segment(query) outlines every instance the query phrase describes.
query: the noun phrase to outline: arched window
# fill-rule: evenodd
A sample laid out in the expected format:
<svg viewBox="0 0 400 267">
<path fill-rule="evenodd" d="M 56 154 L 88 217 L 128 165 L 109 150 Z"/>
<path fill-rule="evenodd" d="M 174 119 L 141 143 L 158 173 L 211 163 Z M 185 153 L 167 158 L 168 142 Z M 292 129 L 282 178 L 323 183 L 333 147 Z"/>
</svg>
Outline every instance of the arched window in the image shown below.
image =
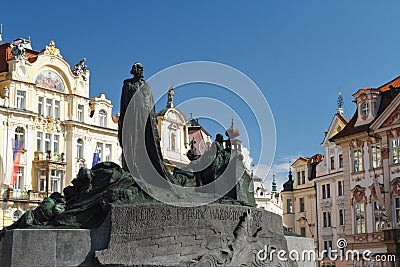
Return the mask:
<svg viewBox="0 0 400 267">
<path fill-rule="evenodd" d="M 77 157 L 78 159 L 82 159 L 83 157 L 83 141 L 82 139 L 78 139 L 77 142 Z"/>
<path fill-rule="evenodd" d="M 104 127 L 106 127 L 107 115 L 105 111 L 104 110 L 100 110 L 99 113 L 99 126 Z"/>
</svg>

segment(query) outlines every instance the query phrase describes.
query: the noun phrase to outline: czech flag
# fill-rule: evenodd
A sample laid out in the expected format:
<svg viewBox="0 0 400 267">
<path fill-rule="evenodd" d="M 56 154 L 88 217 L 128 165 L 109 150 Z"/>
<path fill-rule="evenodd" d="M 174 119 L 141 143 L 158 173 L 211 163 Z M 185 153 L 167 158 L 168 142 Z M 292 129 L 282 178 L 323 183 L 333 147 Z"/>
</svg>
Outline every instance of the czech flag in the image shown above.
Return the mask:
<svg viewBox="0 0 400 267">
<path fill-rule="evenodd" d="M 11 183 L 10 185 L 14 187 L 15 188 L 17 180 L 17 175 L 20 161 L 20 157 L 23 151 L 24 147 L 24 140 L 12 139 L 13 143 L 13 167 Z"/>
</svg>

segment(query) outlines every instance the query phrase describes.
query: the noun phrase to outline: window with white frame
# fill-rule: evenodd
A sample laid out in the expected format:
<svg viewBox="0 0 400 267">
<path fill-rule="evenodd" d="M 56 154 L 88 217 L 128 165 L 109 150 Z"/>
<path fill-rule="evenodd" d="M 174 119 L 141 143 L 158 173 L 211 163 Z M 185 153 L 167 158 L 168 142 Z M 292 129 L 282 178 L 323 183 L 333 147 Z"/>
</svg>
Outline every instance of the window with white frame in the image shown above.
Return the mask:
<svg viewBox="0 0 400 267">
<path fill-rule="evenodd" d="M 60 115 L 60 101 L 56 100 L 54 102 L 54 117 L 55 119 L 59 119 Z"/>
<path fill-rule="evenodd" d="M 62 182 L 62 171 L 60 170 L 51 170 L 50 183 L 50 191 L 53 192 L 61 192 Z"/>
<path fill-rule="evenodd" d="M 25 103 L 26 93 L 25 91 L 17 90 L 16 103 L 16 107 L 19 109 L 25 109 Z"/>
<path fill-rule="evenodd" d="M 331 212 L 329 211 L 324 211 L 323 214 L 323 227 L 331 227 Z"/>
<path fill-rule="evenodd" d="M 103 159 L 103 144 L 101 143 L 97 143 L 96 147 L 96 151 L 99 155 L 99 161 L 100 163 Z"/>
<path fill-rule="evenodd" d="M 104 155 L 105 157 L 105 161 L 111 161 L 111 151 L 112 147 L 111 144 L 106 144 L 105 147 Z"/>
<path fill-rule="evenodd" d="M 293 213 L 293 200 L 291 199 L 287 199 L 287 213 Z"/>
<path fill-rule="evenodd" d="M 322 198 L 325 199 L 332 197 L 330 195 L 330 185 L 329 183 L 327 184 L 323 184 L 322 187 Z"/>
<path fill-rule="evenodd" d="M 371 154 L 372 166 L 373 168 L 377 168 L 381 167 L 381 153 L 380 144 L 375 144 L 371 146 Z"/>
<path fill-rule="evenodd" d="M 24 187 L 24 168 L 22 167 L 18 167 L 16 183 L 15 188 L 17 189 L 21 189 L 21 191 Z"/>
<path fill-rule="evenodd" d="M 53 103 L 52 99 L 46 99 L 45 110 L 45 116 L 52 116 L 52 101 Z"/>
<path fill-rule="evenodd" d="M 339 225 L 345 225 L 345 214 L 344 209 L 339 209 Z"/>
<path fill-rule="evenodd" d="M 367 232 L 366 231 L 366 227 L 365 208 L 365 203 L 355 203 L 354 205 L 355 223 L 355 234 L 359 234 Z"/>
<path fill-rule="evenodd" d="M 105 111 L 104 110 L 100 110 L 99 113 L 99 126 L 104 127 L 108 126 L 106 125 L 107 115 Z"/>
<path fill-rule="evenodd" d="M 39 115 L 43 115 L 43 106 L 44 98 L 39 96 L 38 99 L 38 109 L 37 111 Z"/>
<path fill-rule="evenodd" d="M 353 171 L 356 172 L 362 171 L 362 154 L 362 150 L 360 149 L 354 149 L 353 152 Z"/>
<path fill-rule="evenodd" d="M 44 170 L 39 170 L 38 173 L 38 188 L 40 192 L 45 192 L 46 190 L 46 171 Z"/>
<path fill-rule="evenodd" d="M 395 164 L 400 163 L 400 139 L 398 138 L 394 139 L 393 139 L 391 143 L 392 145 L 392 163 Z"/>
<path fill-rule="evenodd" d="M 21 142 L 25 142 L 25 131 L 23 127 L 17 127 L 15 130 L 15 140 L 17 140 Z"/>
<path fill-rule="evenodd" d="M 297 172 L 297 177 L 298 185 L 302 184 L 301 183 L 301 173 L 299 172 Z"/>
<path fill-rule="evenodd" d="M 52 151 L 51 150 L 51 134 L 47 133 L 45 135 L 45 140 L 44 144 L 45 143 L 44 147 L 45 151 L 44 152 Z"/>
<path fill-rule="evenodd" d="M 400 229 L 400 197 L 396 197 L 394 198 L 395 218 L 395 227 L 398 229 Z"/>
<path fill-rule="evenodd" d="M 382 231 L 384 226 L 384 222 L 382 219 L 382 212 L 379 206 L 378 200 L 373 202 L 374 221 L 374 232 L 378 232 Z"/>
<path fill-rule="evenodd" d="M 305 205 L 304 198 L 299 198 L 299 212 L 304 212 L 305 210 Z"/>
<path fill-rule="evenodd" d="M 78 159 L 82 159 L 83 157 L 83 140 L 81 139 L 77 139 L 77 154 L 76 154 Z"/>
<path fill-rule="evenodd" d="M 53 138 L 53 150 L 54 154 L 58 154 L 59 152 L 59 144 L 60 136 L 58 135 L 54 135 Z"/>
<path fill-rule="evenodd" d="M 343 180 L 339 180 L 338 183 L 338 196 L 343 196 L 344 194 L 344 182 Z"/>
<path fill-rule="evenodd" d="M 333 170 L 335 169 L 335 161 L 334 156 L 331 156 L 330 159 L 330 169 Z"/>
<path fill-rule="evenodd" d="M 42 151 L 42 144 L 43 132 L 37 132 L 37 146 L 36 150 L 40 152 Z"/>
<path fill-rule="evenodd" d="M 77 117 L 78 121 L 83 122 L 84 112 L 84 106 L 79 104 L 78 107 L 77 113 Z"/>
</svg>

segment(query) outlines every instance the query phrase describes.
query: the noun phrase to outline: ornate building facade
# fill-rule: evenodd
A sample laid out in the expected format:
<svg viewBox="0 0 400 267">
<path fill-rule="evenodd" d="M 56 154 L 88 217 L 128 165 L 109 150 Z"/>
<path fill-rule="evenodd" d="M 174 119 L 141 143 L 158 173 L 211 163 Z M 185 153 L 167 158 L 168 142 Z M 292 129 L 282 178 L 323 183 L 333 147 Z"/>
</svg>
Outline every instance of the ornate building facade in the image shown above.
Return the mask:
<svg viewBox="0 0 400 267">
<path fill-rule="evenodd" d="M 112 103 L 102 93 L 97 97 L 89 98 L 89 84 L 90 72 L 85 64 L 85 59 L 81 60 L 72 69 L 52 40 L 42 52 L 32 49 L 30 40 L 18 39 L 11 43 L 0 44 L 0 51 L 0 127 L 0 172 L 2 200 L 2 211 L 0 215 L 0 222 L 4 225 L 8 225 L 18 218 L 25 210 L 36 207 L 44 197 L 56 191 L 61 192 L 64 187 L 70 184 L 81 166 L 90 167 L 98 161 L 110 161 L 119 162 L 121 151 L 118 143 L 117 132 L 117 117 L 112 116 Z"/>
<path fill-rule="evenodd" d="M 344 159 L 343 163 L 344 187 L 345 194 L 344 201 L 346 239 L 348 243 L 347 250 L 357 250 L 361 253 L 367 250 L 372 251 L 374 258 L 397 254 L 397 265 L 400 258 L 400 174 L 400 122 L 399 118 L 400 110 L 400 76 L 387 83 L 377 88 L 364 88 L 357 91 L 353 96 L 357 108 L 355 113 L 343 130 L 331 138 L 337 145 L 341 146 Z M 348 262 L 348 266 L 363 266 L 371 263 L 359 262 Z M 378 266 L 393 266 L 391 261 Z"/>
</svg>

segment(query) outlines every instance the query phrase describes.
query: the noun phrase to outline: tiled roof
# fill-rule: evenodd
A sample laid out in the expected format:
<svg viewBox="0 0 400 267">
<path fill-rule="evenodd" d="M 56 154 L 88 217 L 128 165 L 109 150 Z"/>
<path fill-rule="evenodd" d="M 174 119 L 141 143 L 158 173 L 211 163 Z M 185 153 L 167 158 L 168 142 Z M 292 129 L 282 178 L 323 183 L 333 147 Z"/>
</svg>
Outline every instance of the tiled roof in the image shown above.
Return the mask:
<svg viewBox="0 0 400 267">
<path fill-rule="evenodd" d="M 368 132 L 370 126 L 389 105 L 395 96 L 399 93 L 400 83 L 400 76 L 391 81 L 377 88 L 381 91 L 381 100 L 378 112 L 376 118 L 371 122 L 367 124 L 362 125 L 355 127 L 356 122 L 358 117 L 358 108 L 351 119 L 344 128 L 344 129 L 330 139 L 330 141 L 334 141 L 336 139 L 347 136 L 362 132 Z"/>
</svg>

